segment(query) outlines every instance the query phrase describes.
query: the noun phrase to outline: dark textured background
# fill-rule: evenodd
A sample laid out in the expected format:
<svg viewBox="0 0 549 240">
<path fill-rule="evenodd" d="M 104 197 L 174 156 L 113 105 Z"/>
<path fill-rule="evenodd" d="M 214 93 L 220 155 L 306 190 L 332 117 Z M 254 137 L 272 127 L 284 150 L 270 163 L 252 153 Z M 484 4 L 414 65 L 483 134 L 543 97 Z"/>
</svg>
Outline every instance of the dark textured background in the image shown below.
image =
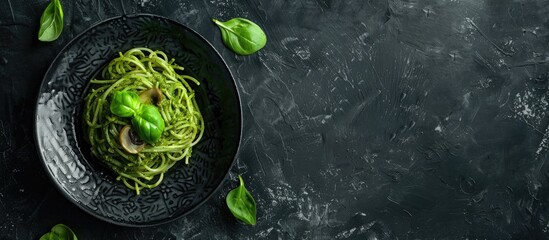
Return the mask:
<svg viewBox="0 0 549 240">
<path fill-rule="evenodd" d="M 549 2 L 544 0 L 441 0 L 335 1 L 325 0 L 293 1 L 242 1 L 220 0 L 186 1 L 136 0 L 123 2 L 126 13 L 149 12 L 172 18 L 198 31 L 220 51 L 235 75 L 243 102 L 244 128 L 241 151 L 228 181 L 218 193 L 198 210 L 172 223 L 150 228 L 124 228 L 102 222 L 88 215 L 63 198 L 47 178 L 37 156 L 32 132 L 35 97 L 45 71 L 59 50 L 79 33 L 102 19 L 123 14 L 122 3 L 117 0 L 62 0 L 65 13 L 65 30 L 55 43 L 41 43 L 37 39 L 40 14 L 48 2 L 3 0 L 0 14 L 0 239 L 36 239 L 58 222 L 72 227 L 81 239 L 483 239 L 549 239 L 549 184 L 548 163 L 549 135 L 548 52 Z M 268 37 L 267 46 L 257 54 L 245 57 L 236 56 L 222 45 L 219 33 L 210 18 L 225 20 L 233 17 L 247 17 L 262 26 Z M 229 189 L 237 185 L 235 175 L 242 173 L 259 206 L 257 227 L 250 227 L 236 222 L 225 207 L 224 198 Z"/>
</svg>

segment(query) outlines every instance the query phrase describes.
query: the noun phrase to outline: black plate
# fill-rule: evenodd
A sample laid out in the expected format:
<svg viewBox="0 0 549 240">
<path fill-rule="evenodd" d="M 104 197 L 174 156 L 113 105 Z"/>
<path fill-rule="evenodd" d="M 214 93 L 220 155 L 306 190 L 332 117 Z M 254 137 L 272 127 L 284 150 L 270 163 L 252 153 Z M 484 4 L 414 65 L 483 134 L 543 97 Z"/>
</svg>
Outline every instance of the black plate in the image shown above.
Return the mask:
<svg viewBox="0 0 549 240">
<path fill-rule="evenodd" d="M 234 80 L 226 64 L 209 42 L 188 27 L 171 20 L 158 16 L 146 14 L 140 14 L 109 19 L 98 24 L 81 34 L 69 43 L 54 60 L 45 76 L 38 95 L 36 110 L 35 136 L 41 160 L 53 182 L 68 199 L 84 210 L 101 219 L 124 226 L 148 226 L 167 222 L 188 213 L 202 204 L 212 195 L 221 184 L 232 165 L 239 146 L 242 126 L 240 101 Z M 186 74 L 195 76 L 202 84 L 195 88 L 197 101 L 206 123 L 204 137 L 193 149 L 193 155 L 188 166 L 179 162 L 166 174 L 163 183 L 152 190 L 144 190 L 138 197 L 134 192 L 115 180 L 115 175 L 102 167 L 89 153 L 89 148 L 83 140 L 80 112 L 88 83 L 98 71 L 119 53 L 134 47 L 146 47 L 164 51 L 179 64 L 186 68 Z"/>
</svg>

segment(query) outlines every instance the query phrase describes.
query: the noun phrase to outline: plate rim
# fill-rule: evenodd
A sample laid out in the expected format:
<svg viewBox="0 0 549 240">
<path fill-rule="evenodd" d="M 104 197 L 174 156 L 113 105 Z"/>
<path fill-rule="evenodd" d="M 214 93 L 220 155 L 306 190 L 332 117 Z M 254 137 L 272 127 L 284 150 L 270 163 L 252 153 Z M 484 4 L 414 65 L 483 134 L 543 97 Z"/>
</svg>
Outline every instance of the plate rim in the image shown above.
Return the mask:
<svg viewBox="0 0 549 240">
<path fill-rule="evenodd" d="M 134 14 L 125 14 L 107 18 L 93 24 L 73 38 L 59 50 L 56 56 L 49 65 L 45 73 L 37 93 L 34 108 L 34 124 L 33 128 L 35 144 L 39 160 L 49 179 L 58 191 L 69 201 L 85 212 L 94 217 L 109 223 L 126 227 L 147 227 L 156 226 L 169 223 L 181 218 L 193 212 L 207 202 L 214 194 L 218 192 L 221 187 L 226 180 L 239 154 L 242 142 L 243 122 L 243 115 L 241 98 L 237 83 L 233 74 L 226 61 L 217 49 L 206 38 L 196 31 L 188 26 L 173 19 L 159 15 L 150 13 L 136 13 Z M 84 207 L 69 195 L 61 186 L 48 168 L 41 150 L 41 144 L 38 137 L 38 109 L 41 92 L 40 90 L 44 87 L 48 80 L 46 78 L 52 70 L 53 63 L 57 61 L 65 51 L 85 34 L 99 26 L 118 19 L 132 18 L 145 17 L 161 19 L 184 28 L 196 36 L 207 44 L 221 60 L 228 72 L 233 84 L 233 88 L 235 93 L 238 106 L 238 113 L 239 123 L 238 140 L 236 149 L 231 161 L 220 182 L 204 199 L 184 213 L 152 222 L 146 222 L 142 224 L 134 224 L 116 221 L 112 219 L 102 216 Z"/>
</svg>

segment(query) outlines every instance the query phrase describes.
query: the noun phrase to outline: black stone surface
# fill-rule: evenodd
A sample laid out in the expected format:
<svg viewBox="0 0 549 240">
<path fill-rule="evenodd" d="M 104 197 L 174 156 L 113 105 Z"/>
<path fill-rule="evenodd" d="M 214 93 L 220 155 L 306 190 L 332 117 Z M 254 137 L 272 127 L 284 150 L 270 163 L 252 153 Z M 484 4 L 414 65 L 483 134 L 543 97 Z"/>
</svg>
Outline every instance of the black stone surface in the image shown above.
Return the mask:
<svg viewBox="0 0 549 240">
<path fill-rule="evenodd" d="M 40 43 L 37 38 L 40 14 L 48 2 L 5 0 L 0 9 L 0 165 L 0 239 L 37 239 L 58 222 L 72 227 L 81 239 L 549 239 L 549 184 L 548 163 L 549 135 L 548 52 L 549 2 L 542 0 L 499 0 L 279 1 L 239 1 L 221 0 L 187 1 L 134 0 L 62 1 L 65 13 L 65 29 L 60 39 L 52 43 Z M 105 223 L 85 213 L 63 198 L 48 179 L 37 157 L 32 128 L 35 97 L 46 69 L 62 47 L 76 35 L 100 20 L 124 13 L 153 13 L 171 18 L 193 28 L 214 44 L 228 63 L 238 82 L 243 104 L 244 132 L 238 160 L 223 188 L 203 206 L 189 215 L 169 224 L 148 228 L 126 228 Z M 226 20 L 233 17 L 247 17 L 262 26 L 268 37 L 267 46 L 257 54 L 245 57 L 237 56 L 224 47 L 211 18 Z M 258 225 L 253 227 L 237 223 L 225 206 L 224 195 L 235 185 L 236 174 L 242 174 L 258 204 Z"/>
</svg>

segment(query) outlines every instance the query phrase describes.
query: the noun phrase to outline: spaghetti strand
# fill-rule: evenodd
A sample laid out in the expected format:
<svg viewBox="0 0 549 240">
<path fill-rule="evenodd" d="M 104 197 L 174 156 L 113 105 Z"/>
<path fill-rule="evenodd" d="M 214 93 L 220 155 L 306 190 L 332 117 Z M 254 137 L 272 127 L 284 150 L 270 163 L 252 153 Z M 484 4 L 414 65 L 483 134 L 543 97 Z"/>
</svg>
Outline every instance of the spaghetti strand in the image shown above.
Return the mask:
<svg viewBox="0 0 549 240">
<path fill-rule="evenodd" d="M 162 181 L 166 172 L 179 161 L 183 160 L 187 164 L 192 152 L 192 147 L 198 143 L 202 137 L 204 130 L 204 121 L 196 103 L 194 91 L 189 84 L 189 81 L 199 86 L 200 82 L 191 76 L 178 74 L 184 68 L 178 65 L 163 52 L 146 48 L 134 48 L 122 53 L 109 63 L 102 71 L 101 78 L 91 80 L 91 89 L 85 99 L 85 107 L 83 116 L 92 155 L 98 159 L 118 175 L 117 180 L 122 181 L 126 187 L 136 191 L 138 195 L 144 188 L 153 188 L 159 185 Z M 158 107 L 166 126 L 162 136 L 158 142 L 148 145 L 138 154 L 127 153 L 122 147 L 118 140 L 120 129 L 126 125 L 131 125 L 130 119 L 118 117 L 110 112 L 109 104 L 114 92 L 125 90 L 141 92 L 154 87 L 159 88 L 165 96 Z"/>
</svg>

